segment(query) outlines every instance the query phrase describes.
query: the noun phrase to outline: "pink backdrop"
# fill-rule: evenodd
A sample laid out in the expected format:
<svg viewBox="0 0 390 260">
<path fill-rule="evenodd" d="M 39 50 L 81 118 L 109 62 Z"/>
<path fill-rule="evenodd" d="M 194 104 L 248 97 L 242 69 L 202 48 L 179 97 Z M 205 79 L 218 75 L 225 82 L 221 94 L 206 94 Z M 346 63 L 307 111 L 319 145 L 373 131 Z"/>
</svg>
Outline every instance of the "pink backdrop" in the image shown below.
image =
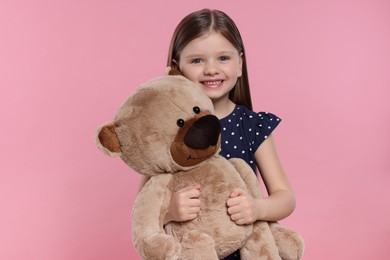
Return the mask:
<svg viewBox="0 0 390 260">
<path fill-rule="evenodd" d="M 119 160 L 107 157 L 96 149 L 93 138 L 95 129 L 102 123 L 110 119 L 119 105 L 138 84 L 163 72 L 170 37 L 175 26 L 186 13 L 205 7 L 221 9 L 231 15 L 241 30 L 246 46 L 255 109 L 272 111 L 284 119 L 275 135 L 282 160 L 296 192 L 297 210 L 282 223 L 302 233 L 306 243 L 305 259 L 388 259 L 390 235 L 390 174 L 390 104 L 390 3 L 384 0 L 290 1 L 170 1 L 36 0 L 1 0 L 0 5 L 0 105 L 2 126 L 0 130 L 1 157 L 0 170 L 0 259 L 15 260 L 73 260 L 139 259 L 131 243 L 130 213 L 139 177 Z"/>
</svg>

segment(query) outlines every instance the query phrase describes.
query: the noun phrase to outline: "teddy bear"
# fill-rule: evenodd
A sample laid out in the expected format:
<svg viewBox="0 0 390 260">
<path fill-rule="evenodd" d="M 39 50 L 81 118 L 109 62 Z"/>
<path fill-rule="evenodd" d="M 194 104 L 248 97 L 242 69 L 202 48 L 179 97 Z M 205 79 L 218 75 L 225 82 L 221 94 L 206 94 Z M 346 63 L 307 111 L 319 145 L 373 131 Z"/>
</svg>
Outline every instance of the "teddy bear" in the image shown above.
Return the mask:
<svg viewBox="0 0 390 260">
<path fill-rule="evenodd" d="M 165 75 L 148 81 L 140 86 L 122 105 L 117 111 L 113 120 L 104 124 L 97 129 L 95 137 L 97 147 L 104 153 L 113 157 L 119 157 L 136 172 L 151 177 L 137 195 L 133 205 L 132 216 L 132 241 L 139 255 L 144 259 L 222 259 L 239 249 L 242 260 L 265 259 L 300 259 L 303 253 L 303 241 L 299 234 L 276 223 L 257 221 L 249 225 L 237 225 L 228 215 L 226 202 L 232 190 L 237 187 L 242 188 L 255 198 L 261 198 L 262 194 L 256 177 L 249 165 L 241 159 L 226 159 L 219 154 L 221 131 L 219 120 L 213 113 L 213 105 L 209 98 L 193 83 L 181 75 Z M 164 226 L 163 222 L 172 196 L 176 191 L 193 184 L 200 184 L 201 200 L 200 211 L 195 219 L 181 223 L 171 222 Z"/>
</svg>

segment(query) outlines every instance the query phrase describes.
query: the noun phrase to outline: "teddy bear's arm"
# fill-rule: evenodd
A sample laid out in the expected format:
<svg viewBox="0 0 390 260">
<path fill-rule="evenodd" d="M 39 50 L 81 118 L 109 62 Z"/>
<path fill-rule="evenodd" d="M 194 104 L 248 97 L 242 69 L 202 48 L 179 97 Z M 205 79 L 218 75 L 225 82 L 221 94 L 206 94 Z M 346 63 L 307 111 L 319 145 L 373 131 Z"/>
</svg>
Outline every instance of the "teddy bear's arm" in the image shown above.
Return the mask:
<svg viewBox="0 0 390 260">
<path fill-rule="evenodd" d="M 281 259 L 272 234 L 270 229 L 268 223 L 263 221 L 257 221 L 253 223 L 253 229 L 252 234 L 245 244 L 240 250 L 241 259 L 247 260 L 252 259 Z M 251 168 L 244 160 L 237 158 L 233 158 L 228 161 L 234 166 L 236 170 L 240 175 L 246 185 L 249 194 L 251 194 L 253 198 L 263 198 L 260 190 L 260 186 L 256 177 Z"/>
<path fill-rule="evenodd" d="M 240 175 L 241 177 L 244 181 L 248 189 L 248 192 L 255 198 L 261 198 L 263 197 L 261 191 L 260 186 L 256 177 L 252 169 L 244 160 L 237 158 L 233 158 L 228 161 L 235 167 L 235 168 Z"/>
<path fill-rule="evenodd" d="M 280 225 L 279 223 L 275 222 L 269 222 L 268 226 L 271 233 L 278 249 L 279 255 L 283 260 L 292 260 L 301 259 L 304 251 L 304 242 L 301 236 L 296 232 Z M 253 171 L 247 163 L 241 159 L 233 158 L 229 160 L 235 168 L 239 173 L 246 184 L 249 191 L 254 198 L 263 198 L 260 188 L 260 186 L 257 179 L 253 173 Z M 254 246 L 256 243 L 253 244 L 249 243 L 246 247 Z M 256 225 L 260 225 L 258 221 Z M 268 235 L 269 240 L 272 239 Z"/>
<path fill-rule="evenodd" d="M 133 243 L 137 250 L 143 259 L 176 259 L 180 255 L 181 247 L 179 242 L 173 236 L 167 235 L 163 229 L 163 221 L 167 211 L 171 196 L 169 184 L 173 175 L 167 174 L 160 174 L 162 175 L 153 176 L 144 186 L 137 196 L 133 206 L 132 222 L 132 237 Z"/>
</svg>

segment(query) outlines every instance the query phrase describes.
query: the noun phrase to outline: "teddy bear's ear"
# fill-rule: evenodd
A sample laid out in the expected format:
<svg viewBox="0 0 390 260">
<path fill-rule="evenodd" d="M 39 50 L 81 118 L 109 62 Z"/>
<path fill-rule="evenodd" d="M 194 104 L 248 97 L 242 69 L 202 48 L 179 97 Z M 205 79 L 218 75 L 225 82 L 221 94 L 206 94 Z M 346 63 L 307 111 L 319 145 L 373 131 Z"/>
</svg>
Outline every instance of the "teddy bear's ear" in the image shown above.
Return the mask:
<svg viewBox="0 0 390 260">
<path fill-rule="evenodd" d="M 169 71 L 168 75 L 182 75 L 182 73 L 177 69 L 173 68 Z"/>
<path fill-rule="evenodd" d="M 120 156 L 122 152 L 121 149 L 120 142 L 117 135 L 115 131 L 116 126 L 114 123 L 110 122 L 103 125 L 99 128 L 97 129 L 95 137 L 96 144 L 99 149 L 104 153 L 112 157 L 116 157 Z"/>
</svg>

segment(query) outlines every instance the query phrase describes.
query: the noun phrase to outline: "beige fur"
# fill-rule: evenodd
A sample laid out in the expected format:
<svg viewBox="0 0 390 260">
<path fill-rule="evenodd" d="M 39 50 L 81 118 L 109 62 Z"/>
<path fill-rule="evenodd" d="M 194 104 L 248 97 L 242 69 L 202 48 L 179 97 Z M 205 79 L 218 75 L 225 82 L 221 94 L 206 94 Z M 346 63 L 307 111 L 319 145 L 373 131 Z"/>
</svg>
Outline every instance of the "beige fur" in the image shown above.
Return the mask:
<svg viewBox="0 0 390 260">
<path fill-rule="evenodd" d="M 164 76 L 145 83 L 120 107 L 113 121 L 103 125 L 97 130 L 96 139 L 98 148 L 110 156 L 121 156 L 122 160 L 136 171 L 151 178 L 137 196 L 133 206 L 132 225 L 132 242 L 143 259 L 220 259 L 240 249 L 241 259 L 300 259 L 303 253 L 303 241 L 298 234 L 277 224 L 257 221 L 252 225 L 236 225 L 227 214 L 226 202 L 233 188 L 239 187 L 247 191 L 255 198 L 261 198 L 260 188 L 251 168 L 242 159 L 233 159 L 229 161 L 219 155 L 220 133 L 218 119 L 214 116 L 212 103 L 193 83 L 181 76 Z M 172 194 L 191 184 L 201 184 L 201 211 L 194 220 L 181 223 L 171 222 L 163 228 L 163 222 Z"/>
</svg>

